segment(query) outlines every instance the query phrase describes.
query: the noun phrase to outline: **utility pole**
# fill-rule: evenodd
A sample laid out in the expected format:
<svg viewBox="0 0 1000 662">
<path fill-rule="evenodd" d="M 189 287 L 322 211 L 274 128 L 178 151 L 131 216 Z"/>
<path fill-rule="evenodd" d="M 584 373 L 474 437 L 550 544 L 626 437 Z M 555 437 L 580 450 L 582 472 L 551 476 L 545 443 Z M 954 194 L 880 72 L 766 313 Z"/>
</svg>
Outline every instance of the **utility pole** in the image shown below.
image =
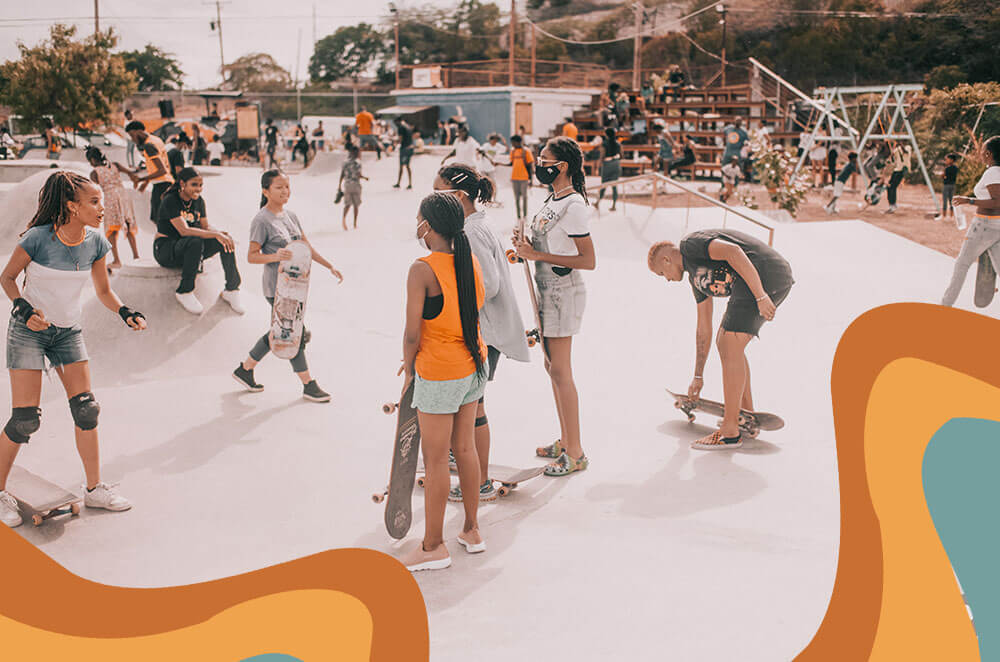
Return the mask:
<svg viewBox="0 0 1000 662">
<path fill-rule="evenodd" d="M 389 3 L 389 9 L 393 17 L 394 27 L 395 70 L 395 89 L 399 90 L 400 84 L 400 60 L 399 37 L 399 21 L 397 8 L 394 3 Z"/>
<path fill-rule="evenodd" d="M 314 49 L 317 41 L 317 25 L 316 6 L 314 2 L 312 8 L 312 38 Z"/>
<path fill-rule="evenodd" d="M 300 70 L 300 58 L 301 48 L 302 30 L 300 27 L 298 31 L 297 50 L 295 69 L 295 79 L 297 116 L 297 122 L 300 123 L 302 115 L 301 108 L 301 87 L 299 78 Z"/>
<path fill-rule="evenodd" d="M 515 55 L 516 33 L 516 0 L 511 0 L 510 23 L 509 46 L 509 85 L 514 87 L 515 81 Z"/>
<path fill-rule="evenodd" d="M 727 16 L 728 12 L 726 7 L 723 3 L 716 6 L 717 12 L 721 15 L 722 35 L 721 58 L 722 62 L 721 67 L 721 83 L 724 88 L 726 85 L 726 76 L 727 62 L 726 58 L 727 30 Z"/>
<path fill-rule="evenodd" d="M 99 0 L 94 0 L 94 14 L 95 30 L 95 34 L 100 32 L 99 19 Z"/>
<path fill-rule="evenodd" d="M 643 19 L 644 9 L 642 2 L 637 0 L 633 5 L 633 9 L 635 17 L 635 31 L 634 44 L 633 65 L 632 90 L 638 90 L 640 86 L 641 68 L 641 53 L 642 39 L 641 35 Z"/>
<path fill-rule="evenodd" d="M 536 61 L 537 63 L 536 51 L 537 37 L 534 23 L 530 23 L 531 33 L 531 84 L 534 88 L 536 84 Z"/>
<path fill-rule="evenodd" d="M 220 55 L 220 72 L 224 78 L 225 62 L 223 48 L 223 40 L 221 14 L 221 4 L 228 4 L 228 1 L 220 0 L 213 0 L 216 8 L 216 19 L 210 24 L 213 30 L 218 30 Z M 204 2 L 201 4 L 214 4 L 210 2 Z"/>
</svg>

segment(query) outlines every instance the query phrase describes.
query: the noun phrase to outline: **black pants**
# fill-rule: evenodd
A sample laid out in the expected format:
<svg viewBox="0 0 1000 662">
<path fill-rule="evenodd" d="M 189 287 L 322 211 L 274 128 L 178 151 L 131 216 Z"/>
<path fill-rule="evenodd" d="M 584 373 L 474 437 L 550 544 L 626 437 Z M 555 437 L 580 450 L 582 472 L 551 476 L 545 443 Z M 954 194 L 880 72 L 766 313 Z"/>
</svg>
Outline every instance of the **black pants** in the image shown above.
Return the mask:
<svg viewBox="0 0 1000 662">
<path fill-rule="evenodd" d="M 188 236 L 177 239 L 166 237 L 157 238 L 154 242 L 154 257 L 159 265 L 169 268 L 181 268 L 182 272 L 180 284 L 176 291 L 178 293 L 185 293 L 193 291 L 197 274 L 202 260 L 218 253 L 224 270 L 226 282 L 225 290 L 235 290 L 240 287 L 241 279 L 235 260 L 235 253 L 224 251 L 221 243 L 214 238 L 206 239 L 199 237 Z"/>
<path fill-rule="evenodd" d="M 168 182 L 160 182 L 153 184 L 151 191 L 150 206 L 150 219 L 155 223 L 157 220 L 157 213 L 160 201 L 165 192 L 172 185 Z"/>
<path fill-rule="evenodd" d="M 888 203 L 891 205 L 896 205 L 897 199 L 897 189 L 905 174 L 905 170 L 903 171 L 894 171 L 891 176 L 888 184 L 887 197 Z"/>
<path fill-rule="evenodd" d="M 683 157 L 683 158 L 672 161 L 669 166 L 668 172 L 694 164 L 695 160 L 694 158 L 687 156 Z"/>
</svg>

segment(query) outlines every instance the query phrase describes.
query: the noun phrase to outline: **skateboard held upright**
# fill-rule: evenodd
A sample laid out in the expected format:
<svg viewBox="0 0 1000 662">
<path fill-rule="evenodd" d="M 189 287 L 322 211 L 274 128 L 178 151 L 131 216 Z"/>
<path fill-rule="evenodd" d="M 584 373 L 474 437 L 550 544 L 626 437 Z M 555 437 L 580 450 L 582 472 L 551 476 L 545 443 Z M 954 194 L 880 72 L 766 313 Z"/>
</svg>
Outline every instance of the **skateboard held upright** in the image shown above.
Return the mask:
<svg viewBox="0 0 1000 662">
<path fill-rule="evenodd" d="M 529 262 L 518 257 L 513 249 L 509 249 L 505 252 L 508 260 L 512 265 L 520 262 L 523 266 L 533 312 L 534 328 L 526 331 L 527 338 L 529 346 L 533 347 L 537 344 L 541 344 L 547 360 L 548 356 L 542 337 L 542 327 L 536 290 Z M 518 222 L 515 232 L 518 236 L 524 237 L 525 225 L 525 219 L 521 218 Z"/>
<path fill-rule="evenodd" d="M 978 262 L 974 300 L 975 305 L 980 308 L 988 306 L 992 301 L 997 290 L 997 273 L 992 262 L 989 252 L 984 252 L 979 257 Z"/>
<path fill-rule="evenodd" d="M 305 241 L 296 240 L 289 243 L 286 247 L 293 254 L 291 259 L 280 262 L 276 285 L 269 337 L 271 350 L 277 358 L 292 359 L 298 352 L 303 332 L 305 307 L 308 291 L 312 260 L 311 249 Z"/>
<path fill-rule="evenodd" d="M 785 426 L 783 419 L 774 414 L 744 410 L 741 409 L 738 421 L 738 425 L 741 431 L 750 437 L 756 438 L 761 430 L 771 431 L 780 429 Z M 702 398 L 695 400 L 690 399 L 686 394 L 677 393 L 667 390 L 674 400 L 675 407 L 684 412 L 691 423 L 695 420 L 694 411 L 701 411 L 719 418 L 723 418 L 725 410 L 724 404 L 719 402 Z"/>
<path fill-rule="evenodd" d="M 386 502 L 384 520 L 389 535 L 396 539 L 402 539 L 410 529 L 412 517 L 412 494 L 416 477 L 416 472 L 419 456 L 420 433 L 416 409 L 412 405 L 414 382 L 411 381 L 398 404 L 388 404 L 383 406 L 383 412 L 389 414 L 397 412 L 397 421 L 389 485 L 382 494 L 373 494 L 372 499 L 377 503 Z"/>
<path fill-rule="evenodd" d="M 17 501 L 21 514 L 31 521 L 37 528 L 46 520 L 61 515 L 78 515 L 80 511 L 80 497 L 15 464 L 11 469 L 7 483 L 7 490 Z"/>
</svg>

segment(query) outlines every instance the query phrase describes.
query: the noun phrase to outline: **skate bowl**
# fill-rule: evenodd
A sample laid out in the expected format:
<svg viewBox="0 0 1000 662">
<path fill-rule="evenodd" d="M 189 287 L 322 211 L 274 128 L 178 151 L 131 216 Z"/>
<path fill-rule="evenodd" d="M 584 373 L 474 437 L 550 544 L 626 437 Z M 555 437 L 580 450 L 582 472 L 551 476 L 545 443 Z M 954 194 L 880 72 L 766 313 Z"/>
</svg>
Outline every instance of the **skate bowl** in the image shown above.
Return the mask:
<svg viewBox="0 0 1000 662">
<path fill-rule="evenodd" d="M 35 168 L 33 174 L 29 172 L 30 168 L 19 171 L 27 176 L 1 195 L 0 202 L 0 253 L 7 253 L 11 251 L 37 210 L 39 192 L 50 175 L 59 170 L 68 170 L 88 177 L 91 169 L 89 165 L 77 162 L 68 162 L 56 169 L 44 168 Z"/>
<path fill-rule="evenodd" d="M 77 171 L 88 175 L 91 169 L 88 163 L 69 161 L 53 161 L 45 159 L 24 159 L 22 160 L 14 160 L 0 161 L 0 183 L 16 183 L 21 182 L 40 172 L 59 169 Z"/>
<path fill-rule="evenodd" d="M 124 304 L 143 313 L 147 322 L 147 330 L 137 332 L 127 327 L 115 312 L 107 310 L 94 294 L 84 303 L 81 323 L 96 384 L 117 385 L 170 377 L 189 377 L 231 370 L 253 343 L 268 327 L 267 311 L 259 306 L 248 306 L 251 310 L 244 316 L 238 315 L 219 296 L 224 288 L 224 276 L 218 258 L 205 260 L 204 271 L 197 278 L 194 293 L 205 309 L 201 315 L 193 315 L 182 308 L 174 296 L 180 277 L 180 270 L 161 267 L 152 258 L 144 258 L 124 265 L 111 279 L 112 287 Z"/>
</svg>

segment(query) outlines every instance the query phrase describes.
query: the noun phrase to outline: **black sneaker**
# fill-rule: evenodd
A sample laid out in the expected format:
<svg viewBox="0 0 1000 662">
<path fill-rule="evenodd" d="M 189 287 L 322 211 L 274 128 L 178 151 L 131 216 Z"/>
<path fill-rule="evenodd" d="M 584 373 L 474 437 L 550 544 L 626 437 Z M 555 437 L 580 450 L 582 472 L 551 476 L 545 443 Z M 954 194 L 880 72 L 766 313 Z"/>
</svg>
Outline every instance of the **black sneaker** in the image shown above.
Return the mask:
<svg viewBox="0 0 1000 662">
<path fill-rule="evenodd" d="M 311 340 L 312 335 L 310 329 L 304 329 L 302 337 L 302 341 L 303 345 L 308 344 Z"/>
<path fill-rule="evenodd" d="M 246 370 L 241 362 L 232 374 L 235 380 L 241 384 L 244 388 L 250 392 L 260 392 L 264 390 L 264 386 L 256 382 L 253 374 L 253 370 Z"/>
<path fill-rule="evenodd" d="M 303 386 L 303 398 L 315 402 L 329 402 L 331 398 L 330 394 L 322 390 L 317 383 L 315 379 Z"/>
</svg>

